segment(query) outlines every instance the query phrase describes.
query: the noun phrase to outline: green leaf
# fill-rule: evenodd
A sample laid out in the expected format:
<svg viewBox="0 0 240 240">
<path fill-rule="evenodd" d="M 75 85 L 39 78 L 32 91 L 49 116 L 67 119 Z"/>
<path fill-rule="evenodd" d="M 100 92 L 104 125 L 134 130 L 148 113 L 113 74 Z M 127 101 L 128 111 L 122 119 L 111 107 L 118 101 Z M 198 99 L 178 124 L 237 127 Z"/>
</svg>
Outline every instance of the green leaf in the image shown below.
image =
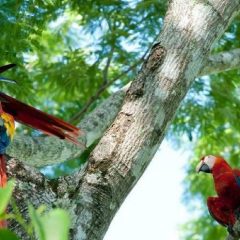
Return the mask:
<svg viewBox="0 0 240 240">
<path fill-rule="evenodd" d="M 45 214 L 40 214 L 41 211 L 36 210 L 31 206 L 29 206 L 29 213 L 35 232 L 37 237 L 41 240 L 66 240 L 68 239 L 68 235 L 70 224 L 70 218 L 68 214 L 65 210 L 59 209 L 55 209 Z"/>
<path fill-rule="evenodd" d="M 70 218 L 68 214 L 65 210 L 59 209 L 55 209 L 51 211 L 46 215 L 42 218 L 44 228 L 46 236 L 46 240 L 67 240 L 68 238 L 68 233 L 70 225 Z M 57 228 L 57 232 L 56 230 Z"/>
<path fill-rule="evenodd" d="M 3 240 L 19 240 L 19 238 L 15 235 L 17 234 L 12 233 L 10 230 L 6 229 L 1 229 L 0 232 L 0 239 Z"/>
<path fill-rule="evenodd" d="M 14 187 L 14 181 L 12 180 L 8 182 L 6 187 L 0 189 L 0 197 L 1 201 L 0 202 L 0 215 L 3 214 L 9 202 L 12 195 L 12 194 Z"/>
<path fill-rule="evenodd" d="M 31 220 L 36 234 L 40 240 L 46 240 L 44 232 L 44 230 L 40 214 L 39 215 L 35 209 L 34 209 L 32 205 L 30 205 L 29 208 L 29 215 Z"/>
</svg>

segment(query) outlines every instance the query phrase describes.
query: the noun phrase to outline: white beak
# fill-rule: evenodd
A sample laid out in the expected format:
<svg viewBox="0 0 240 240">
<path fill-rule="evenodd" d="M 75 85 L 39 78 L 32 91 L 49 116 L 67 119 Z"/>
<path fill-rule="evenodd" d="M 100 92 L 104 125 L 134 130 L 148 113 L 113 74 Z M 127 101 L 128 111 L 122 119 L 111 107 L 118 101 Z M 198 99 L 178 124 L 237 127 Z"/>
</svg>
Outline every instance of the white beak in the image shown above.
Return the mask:
<svg viewBox="0 0 240 240">
<path fill-rule="evenodd" d="M 203 161 L 200 161 L 196 168 L 196 171 L 198 174 L 203 164 Z"/>
</svg>

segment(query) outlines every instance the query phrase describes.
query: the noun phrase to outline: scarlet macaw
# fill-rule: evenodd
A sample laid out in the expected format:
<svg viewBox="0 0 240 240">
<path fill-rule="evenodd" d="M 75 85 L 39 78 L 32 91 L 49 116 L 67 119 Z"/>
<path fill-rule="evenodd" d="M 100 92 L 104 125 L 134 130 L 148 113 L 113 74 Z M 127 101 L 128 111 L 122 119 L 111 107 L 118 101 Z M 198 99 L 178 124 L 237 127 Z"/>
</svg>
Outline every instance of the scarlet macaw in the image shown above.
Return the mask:
<svg viewBox="0 0 240 240">
<path fill-rule="evenodd" d="M 227 227 L 231 234 L 233 225 L 236 221 L 236 217 L 239 213 L 240 201 L 240 170 L 236 169 L 232 169 L 228 163 L 223 159 L 225 158 L 210 155 L 202 158 L 199 164 L 197 165 L 196 170 L 198 172 L 202 171 L 203 172 L 212 174 L 216 191 L 218 196 L 216 197 L 208 197 L 207 201 L 208 209 L 212 217 L 223 226 Z"/>
<path fill-rule="evenodd" d="M 53 135 L 58 137 L 61 139 L 65 139 L 70 141 L 76 144 L 80 144 L 77 139 L 79 135 L 80 131 L 78 128 L 64 121 L 52 116 L 32 107 L 13 98 L 1 92 L 0 93 L 0 187 L 5 187 L 7 180 L 6 169 L 6 165 L 4 155 L 8 146 L 13 138 L 15 127 L 14 120 L 24 124 L 36 129 L 40 130 L 45 133 L 49 135 Z M 15 64 L 10 64 L 0 67 L 0 73 L 5 71 L 15 66 Z M 0 228 L 6 227 L 6 221 L 0 221 Z M 0 76 L 0 80 L 7 81 L 13 81 L 11 80 Z"/>
</svg>

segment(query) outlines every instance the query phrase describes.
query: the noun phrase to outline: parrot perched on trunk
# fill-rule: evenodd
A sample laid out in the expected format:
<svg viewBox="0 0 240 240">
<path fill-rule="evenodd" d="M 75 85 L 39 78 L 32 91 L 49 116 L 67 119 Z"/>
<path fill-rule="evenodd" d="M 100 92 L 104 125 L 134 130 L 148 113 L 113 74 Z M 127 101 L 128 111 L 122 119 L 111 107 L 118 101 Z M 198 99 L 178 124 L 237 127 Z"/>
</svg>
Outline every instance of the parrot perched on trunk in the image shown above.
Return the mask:
<svg viewBox="0 0 240 240">
<path fill-rule="evenodd" d="M 77 145 L 81 145 L 78 141 L 78 137 L 80 133 L 80 129 L 64 121 L 52 116 L 32 107 L 13 98 L 1 92 L 0 93 L 0 188 L 4 187 L 7 182 L 6 168 L 6 164 L 4 155 L 8 146 L 13 138 L 15 130 L 14 120 L 15 121 L 19 122 L 50 135 L 56 136 L 61 139 L 65 139 L 70 141 Z M 15 66 L 15 64 L 10 64 L 0 67 L 0 73 L 1 73 Z M 0 76 L 0 81 L 14 82 L 14 81 Z M 6 221 L 0 221 L 0 228 L 6 227 Z"/>
<path fill-rule="evenodd" d="M 5 154 L 7 146 L 8 146 L 13 138 L 14 133 L 15 131 L 15 127 L 14 120 L 12 116 L 4 112 L 2 109 L 1 102 L 0 104 L 0 188 L 2 188 L 6 185 L 7 181 L 6 165 L 5 158 L 4 154 Z M 0 228 L 4 228 L 7 227 L 7 222 L 5 221 L 0 221 Z"/>
<path fill-rule="evenodd" d="M 232 227 L 236 221 L 236 216 L 239 215 L 240 201 L 240 170 L 236 169 L 232 169 L 228 163 L 223 159 L 225 158 L 210 155 L 202 158 L 200 162 L 196 167 L 196 171 L 199 172 L 201 171 L 207 173 L 211 173 L 213 177 L 215 189 L 218 196 L 216 197 L 208 197 L 207 201 L 208 209 L 212 217 L 223 226 L 227 227 L 231 234 Z"/>
</svg>

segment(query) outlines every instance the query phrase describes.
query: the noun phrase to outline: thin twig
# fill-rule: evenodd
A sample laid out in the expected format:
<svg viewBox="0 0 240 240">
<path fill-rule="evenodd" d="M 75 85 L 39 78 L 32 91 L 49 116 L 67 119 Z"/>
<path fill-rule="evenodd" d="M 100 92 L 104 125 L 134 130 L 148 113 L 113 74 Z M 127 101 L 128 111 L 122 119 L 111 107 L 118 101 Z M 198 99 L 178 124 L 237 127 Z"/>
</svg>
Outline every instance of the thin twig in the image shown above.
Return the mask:
<svg viewBox="0 0 240 240">
<path fill-rule="evenodd" d="M 81 111 L 74 115 L 74 116 L 68 121 L 72 123 L 79 122 L 79 119 L 81 119 L 84 113 L 87 112 L 87 111 L 90 106 L 100 95 L 108 87 L 112 84 L 117 80 L 128 73 L 141 63 L 144 59 L 140 58 L 142 59 L 139 60 L 131 66 L 130 67 L 115 78 L 110 81 L 109 81 L 100 87 L 94 95 L 90 97 L 85 105 L 81 110 Z"/>
<path fill-rule="evenodd" d="M 149 52 L 152 46 L 152 44 L 150 44 L 150 45 L 141 58 L 132 65 L 126 70 L 113 79 L 109 81 L 108 81 L 99 88 L 95 94 L 89 98 L 85 105 L 81 110 L 81 111 L 74 115 L 69 121 L 69 122 L 74 123 L 80 122 L 79 121 L 87 111 L 91 105 L 95 100 L 97 100 L 101 93 L 103 93 L 106 89 L 108 87 L 114 83 L 114 82 L 122 77 L 131 71 L 135 68 L 141 63 L 143 62 L 146 56 Z M 156 42 L 158 35 L 157 35 L 153 42 L 153 43 Z"/>
<path fill-rule="evenodd" d="M 111 47 L 111 50 L 108 56 L 105 68 L 103 70 L 103 85 L 107 83 L 108 81 L 108 73 L 109 69 L 113 56 L 114 51 L 114 47 L 115 46 Z"/>
</svg>

